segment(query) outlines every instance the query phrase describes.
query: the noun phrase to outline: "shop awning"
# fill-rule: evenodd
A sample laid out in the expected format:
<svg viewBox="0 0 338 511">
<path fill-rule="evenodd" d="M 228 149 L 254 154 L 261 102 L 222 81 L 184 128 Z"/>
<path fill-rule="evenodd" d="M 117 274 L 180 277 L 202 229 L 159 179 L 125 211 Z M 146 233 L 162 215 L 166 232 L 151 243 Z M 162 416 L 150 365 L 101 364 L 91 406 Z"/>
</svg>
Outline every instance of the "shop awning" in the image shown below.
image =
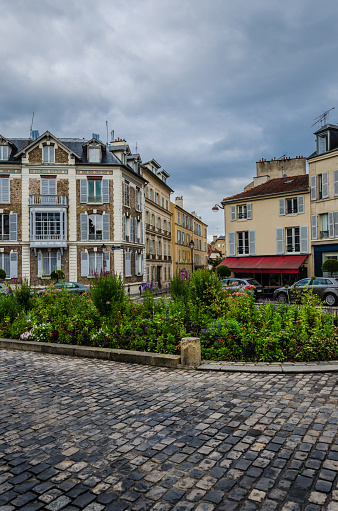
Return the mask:
<svg viewBox="0 0 338 511">
<path fill-rule="evenodd" d="M 239 257 L 228 257 L 222 261 L 221 265 L 227 265 L 233 272 L 254 273 L 298 273 L 300 265 L 306 260 L 307 255 L 296 255 L 294 256 L 261 256 Z"/>
</svg>

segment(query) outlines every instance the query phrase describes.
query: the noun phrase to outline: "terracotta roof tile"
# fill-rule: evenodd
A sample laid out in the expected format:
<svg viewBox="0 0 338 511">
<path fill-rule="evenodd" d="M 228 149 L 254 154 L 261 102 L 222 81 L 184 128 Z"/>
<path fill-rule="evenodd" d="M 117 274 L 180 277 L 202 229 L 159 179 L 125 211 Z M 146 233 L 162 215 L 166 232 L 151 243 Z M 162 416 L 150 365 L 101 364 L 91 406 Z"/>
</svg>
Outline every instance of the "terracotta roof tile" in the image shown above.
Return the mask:
<svg viewBox="0 0 338 511">
<path fill-rule="evenodd" d="M 224 198 L 223 201 L 227 201 L 243 199 L 282 193 L 301 191 L 307 191 L 309 188 L 309 177 L 306 173 L 306 175 L 301 175 L 284 177 L 282 178 L 272 179 L 262 184 L 240 193 L 229 197 Z"/>
</svg>

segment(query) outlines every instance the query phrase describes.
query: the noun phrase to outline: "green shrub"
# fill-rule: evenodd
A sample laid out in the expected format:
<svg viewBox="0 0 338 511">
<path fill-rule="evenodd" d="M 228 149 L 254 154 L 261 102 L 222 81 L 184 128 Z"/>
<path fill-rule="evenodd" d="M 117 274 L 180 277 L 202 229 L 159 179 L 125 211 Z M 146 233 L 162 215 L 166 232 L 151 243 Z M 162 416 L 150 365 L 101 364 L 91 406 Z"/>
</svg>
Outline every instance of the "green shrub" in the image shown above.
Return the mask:
<svg viewBox="0 0 338 511">
<path fill-rule="evenodd" d="M 185 301 L 189 300 L 190 282 L 190 274 L 187 270 L 183 269 L 179 269 L 175 276 L 174 275 L 170 284 L 170 292 L 173 299 L 179 299 Z"/>
<path fill-rule="evenodd" d="M 220 297 L 221 289 L 221 284 L 217 276 L 208 270 L 200 270 L 193 273 L 191 277 L 190 284 L 190 296 L 192 301 L 206 307 L 210 306 L 217 299 Z"/>
<path fill-rule="evenodd" d="M 1 267 L 0 269 L 0 279 L 2 280 L 6 279 L 6 274 L 5 269 L 4 271 Z"/>
<path fill-rule="evenodd" d="M 65 275 L 63 271 L 61 270 L 53 270 L 51 273 L 51 279 L 56 280 L 57 283 L 59 280 L 63 280 L 65 277 Z"/>
<path fill-rule="evenodd" d="M 106 272 L 102 272 L 98 275 L 96 275 L 91 287 L 90 295 L 94 303 L 101 315 L 108 316 L 113 308 L 117 305 L 122 310 L 128 299 L 125 293 L 125 287 L 122 278 L 115 274 Z"/>
<path fill-rule="evenodd" d="M 231 273 L 231 269 L 228 266 L 224 265 L 220 265 L 216 267 L 216 270 L 215 270 L 219 277 L 223 278 L 230 277 Z"/>
<path fill-rule="evenodd" d="M 30 284 L 26 279 L 20 285 L 16 286 L 13 290 L 13 295 L 19 306 L 21 310 L 27 311 L 31 310 L 34 304 L 35 299 L 32 288 Z"/>
</svg>

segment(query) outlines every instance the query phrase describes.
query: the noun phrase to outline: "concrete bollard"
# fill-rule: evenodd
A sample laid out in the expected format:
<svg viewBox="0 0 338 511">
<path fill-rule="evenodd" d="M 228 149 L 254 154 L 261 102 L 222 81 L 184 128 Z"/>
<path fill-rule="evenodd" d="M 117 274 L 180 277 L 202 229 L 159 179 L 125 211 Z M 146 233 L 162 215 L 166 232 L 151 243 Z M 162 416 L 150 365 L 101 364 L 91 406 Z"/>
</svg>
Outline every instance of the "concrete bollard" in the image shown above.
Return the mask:
<svg viewBox="0 0 338 511">
<path fill-rule="evenodd" d="M 181 343 L 181 365 L 188 367 L 198 367 L 201 363 L 201 354 L 200 339 L 193 337 L 186 338 L 182 338 Z"/>
</svg>

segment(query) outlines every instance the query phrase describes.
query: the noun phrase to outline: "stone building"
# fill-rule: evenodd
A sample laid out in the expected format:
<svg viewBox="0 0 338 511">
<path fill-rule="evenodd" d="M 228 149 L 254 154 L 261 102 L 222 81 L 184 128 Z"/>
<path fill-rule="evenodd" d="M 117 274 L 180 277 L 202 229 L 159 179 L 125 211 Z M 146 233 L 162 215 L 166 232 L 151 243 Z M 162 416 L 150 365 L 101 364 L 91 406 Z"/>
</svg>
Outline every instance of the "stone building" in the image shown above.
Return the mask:
<svg viewBox="0 0 338 511">
<path fill-rule="evenodd" d="M 41 136 L 35 131 L 30 139 L 10 139 L 0 136 L 0 266 L 10 278 L 27 278 L 39 285 L 44 284 L 54 269 L 62 269 L 67 280 L 88 284 L 93 275 L 103 270 L 112 271 L 123 276 L 125 283 L 138 288 L 139 282 L 143 281 L 145 253 L 144 212 L 144 179 L 140 172 L 140 156 L 132 153 L 124 140 L 114 140 L 108 145 L 101 142 L 95 133 L 90 140 L 73 138 L 58 138 L 47 131 Z"/>
<path fill-rule="evenodd" d="M 172 246 L 171 227 L 170 194 L 174 191 L 168 186 L 167 181 L 170 176 L 154 159 L 141 165 L 141 172 L 143 176 L 147 181 L 145 189 L 146 241 L 146 278 L 147 282 L 157 282 L 158 287 L 168 287 L 172 276 Z"/>
</svg>

